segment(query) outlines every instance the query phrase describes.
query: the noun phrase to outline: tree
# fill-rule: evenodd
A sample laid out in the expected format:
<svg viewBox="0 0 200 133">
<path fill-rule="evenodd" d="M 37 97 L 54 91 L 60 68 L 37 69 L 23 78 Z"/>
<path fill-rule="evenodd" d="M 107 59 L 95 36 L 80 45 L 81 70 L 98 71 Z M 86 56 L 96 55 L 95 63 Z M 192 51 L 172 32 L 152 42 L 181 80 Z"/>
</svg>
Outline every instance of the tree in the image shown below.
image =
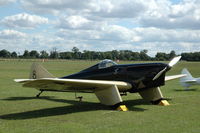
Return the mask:
<svg viewBox="0 0 200 133">
<path fill-rule="evenodd" d="M 49 55 L 46 51 L 42 50 L 44 51 L 40 51 L 40 58 L 44 59 L 49 57 Z"/>
<path fill-rule="evenodd" d="M 17 53 L 16 52 L 12 52 L 11 55 L 12 58 L 17 58 Z"/>
<path fill-rule="evenodd" d="M 62 52 L 59 54 L 61 59 L 71 59 L 72 57 L 72 53 L 70 52 Z"/>
<path fill-rule="evenodd" d="M 132 52 L 131 55 L 131 60 L 140 60 L 140 53 L 138 52 Z"/>
<path fill-rule="evenodd" d="M 119 59 L 119 52 L 116 50 L 115 50 L 111 51 L 111 53 L 114 61 L 115 60 Z"/>
<path fill-rule="evenodd" d="M 81 51 L 80 53 L 79 50 L 77 47 L 73 47 L 72 49 L 73 55 L 72 53 L 73 59 L 80 59 L 81 55 Z"/>
<path fill-rule="evenodd" d="M 169 59 L 171 59 L 175 57 L 176 55 L 175 51 L 173 49 L 169 54 Z"/>
<path fill-rule="evenodd" d="M 36 50 L 32 50 L 29 54 L 31 58 L 39 58 L 40 55 L 39 54 Z"/>
<path fill-rule="evenodd" d="M 57 59 L 59 58 L 59 53 L 57 52 L 57 48 L 53 48 L 53 49 L 50 53 L 50 58 Z"/>
<path fill-rule="evenodd" d="M 162 52 L 158 52 L 155 57 L 157 59 L 155 60 L 164 61 L 168 59 L 168 58 L 167 54 Z"/>
<path fill-rule="evenodd" d="M 10 52 L 4 49 L 0 51 L 0 57 L 9 58 L 10 56 Z"/>
<path fill-rule="evenodd" d="M 92 60 L 93 59 L 92 54 L 92 52 L 87 50 L 84 50 L 82 55 L 82 59 L 88 59 Z"/>
<path fill-rule="evenodd" d="M 106 59 L 114 59 L 112 57 L 112 53 L 108 51 L 103 53 L 105 54 L 104 55 Z"/>
<path fill-rule="evenodd" d="M 140 59 L 143 60 L 150 60 L 150 58 L 147 54 L 148 52 L 148 50 L 143 50 L 141 51 L 140 52 Z"/>
<path fill-rule="evenodd" d="M 23 56 L 23 58 L 30 58 L 30 55 L 28 50 L 25 50 Z"/>
<path fill-rule="evenodd" d="M 192 53 L 183 53 L 181 54 L 182 58 L 182 60 L 191 61 L 200 61 L 200 52 L 196 52 Z"/>
<path fill-rule="evenodd" d="M 73 47 L 72 50 L 73 53 L 78 53 L 79 51 L 80 50 L 76 47 Z"/>
</svg>

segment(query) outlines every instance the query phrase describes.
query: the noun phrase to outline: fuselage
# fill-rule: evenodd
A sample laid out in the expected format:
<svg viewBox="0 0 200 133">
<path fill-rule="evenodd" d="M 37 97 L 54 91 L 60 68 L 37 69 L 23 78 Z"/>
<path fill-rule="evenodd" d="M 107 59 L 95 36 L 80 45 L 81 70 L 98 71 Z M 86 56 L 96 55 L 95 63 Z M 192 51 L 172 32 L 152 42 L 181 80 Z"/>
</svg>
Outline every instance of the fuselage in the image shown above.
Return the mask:
<svg viewBox="0 0 200 133">
<path fill-rule="evenodd" d="M 193 80 L 192 78 L 193 82 L 189 82 L 191 81 L 187 82 L 187 81 L 182 83 L 185 87 L 189 87 L 193 85 L 200 85 L 200 78 L 193 78 Z"/>
<path fill-rule="evenodd" d="M 151 63 L 133 64 L 129 64 L 119 65 L 115 64 L 108 67 L 105 67 L 101 68 L 100 66 L 101 64 L 99 63 L 91 67 L 77 73 L 63 77 L 61 78 L 70 79 L 82 79 L 99 80 L 118 81 L 124 81 L 129 83 L 132 85 L 132 89 L 130 89 L 130 92 L 137 92 L 143 89 L 151 88 L 160 86 L 164 85 L 164 83 L 165 73 L 162 74 L 158 79 L 154 80 L 153 79 L 157 73 L 158 73 L 162 70 L 167 66 L 167 64 L 161 63 Z"/>
</svg>

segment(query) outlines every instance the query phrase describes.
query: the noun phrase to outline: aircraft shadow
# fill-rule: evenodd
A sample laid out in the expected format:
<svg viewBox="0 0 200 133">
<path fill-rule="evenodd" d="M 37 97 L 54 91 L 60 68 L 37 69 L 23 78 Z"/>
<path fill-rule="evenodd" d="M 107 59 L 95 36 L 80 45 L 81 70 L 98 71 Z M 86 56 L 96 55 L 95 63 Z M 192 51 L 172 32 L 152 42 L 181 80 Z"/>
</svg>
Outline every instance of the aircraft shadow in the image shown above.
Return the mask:
<svg viewBox="0 0 200 133">
<path fill-rule="evenodd" d="M 22 100 L 26 100 L 39 99 L 51 99 L 56 97 L 52 96 L 43 96 L 37 97 L 33 96 L 35 97 L 10 97 L 3 99 L 0 100 L 4 100 L 11 101 Z"/>
<path fill-rule="evenodd" d="M 53 97 L 43 96 L 38 99 L 50 100 L 48 101 L 58 102 L 69 103 L 73 105 L 62 106 L 42 109 L 41 109 L 23 112 L 7 114 L 3 115 L 0 116 L 0 119 L 14 120 L 18 120 L 29 119 L 45 117 L 61 115 L 74 113 L 90 111 L 103 110 L 111 110 L 111 108 L 107 106 L 103 105 L 99 103 L 88 102 L 84 101 L 81 102 L 73 100 L 57 99 Z M 143 105 L 147 104 L 144 100 L 140 99 L 135 99 L 137 100 L 129 100 L 124 102 L 124 103 L 129 109 L 129 111 L 145 111 L 146 109 L 135 107 L 137 105 Z M 4 100 L 26 100 L 37 99 L 39 98 L 33 97 L 9 97 L 11 98 L 1 99 Z M 150 105 L 149 102 L 148 105 Z"/>
<path fill-rule="evenodd" d="M 199 89 L 193 88 L 191 89 L 175 89 L 175 91 L 197 91 Z"/>
</svg>

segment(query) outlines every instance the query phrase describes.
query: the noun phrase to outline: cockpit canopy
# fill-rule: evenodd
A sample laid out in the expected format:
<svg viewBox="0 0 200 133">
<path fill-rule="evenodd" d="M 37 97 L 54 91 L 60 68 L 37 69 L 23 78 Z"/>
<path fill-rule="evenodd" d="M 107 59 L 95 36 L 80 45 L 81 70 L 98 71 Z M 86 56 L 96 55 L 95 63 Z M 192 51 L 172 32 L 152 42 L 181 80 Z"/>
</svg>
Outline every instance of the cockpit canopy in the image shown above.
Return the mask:
<svg viewBox="0 0 200 133">
<path fill-rule="evenodd" d="M 104 59 L 106 60 L 102 60 L 98 65 L 98 69 L 101 69 L 110 67 L 114 65 L 116 65 L 118 64 L 113 61 L 108 59 Z"/>
<path fill-rule="evenodd" d="M 100 69 L 107 68 L 118 64 L 113 61 L 108 59 L 105 59 L 95 65 L 90 67 L 86 69 L 81 71 L 82 72 L 86 72 Z"/>
</svg>

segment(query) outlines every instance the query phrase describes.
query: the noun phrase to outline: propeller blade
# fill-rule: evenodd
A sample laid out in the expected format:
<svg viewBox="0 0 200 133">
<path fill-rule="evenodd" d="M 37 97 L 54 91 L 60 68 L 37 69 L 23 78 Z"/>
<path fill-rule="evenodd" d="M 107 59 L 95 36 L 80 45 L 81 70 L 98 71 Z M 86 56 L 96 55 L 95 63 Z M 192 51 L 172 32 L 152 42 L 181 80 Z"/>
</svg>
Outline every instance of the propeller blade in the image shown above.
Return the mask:
<svg viewBox="0 0 200 133">
<path fill-rule="evenodd" d="M 160 77 L 163 73 L 164 72 L 166 71 L 167 67 L 166 67 L 158 73 L 157 74 L 153 79 L 154 80 L 155 80 Z"/>
<path fill-rule="evenodd" d="M 168 63 L 168 65 L 169 67 L 173 67 L 181 58 L 181 56 L 179 56 L 174 58 Z M 161 70 L 161 71 L 156 74 L 156 76 L 152 79 L 155 80 L 158 78 L 166 71 L 168 67 L 165 67 L 165 68 Z"/>
<path fill-rule="evenodd" d="M 180 56 L 173 58 L 169 63 L 168 65 L 171 67 L 173 67 L 181 58 L 181 56 Z"/>
</svg>

